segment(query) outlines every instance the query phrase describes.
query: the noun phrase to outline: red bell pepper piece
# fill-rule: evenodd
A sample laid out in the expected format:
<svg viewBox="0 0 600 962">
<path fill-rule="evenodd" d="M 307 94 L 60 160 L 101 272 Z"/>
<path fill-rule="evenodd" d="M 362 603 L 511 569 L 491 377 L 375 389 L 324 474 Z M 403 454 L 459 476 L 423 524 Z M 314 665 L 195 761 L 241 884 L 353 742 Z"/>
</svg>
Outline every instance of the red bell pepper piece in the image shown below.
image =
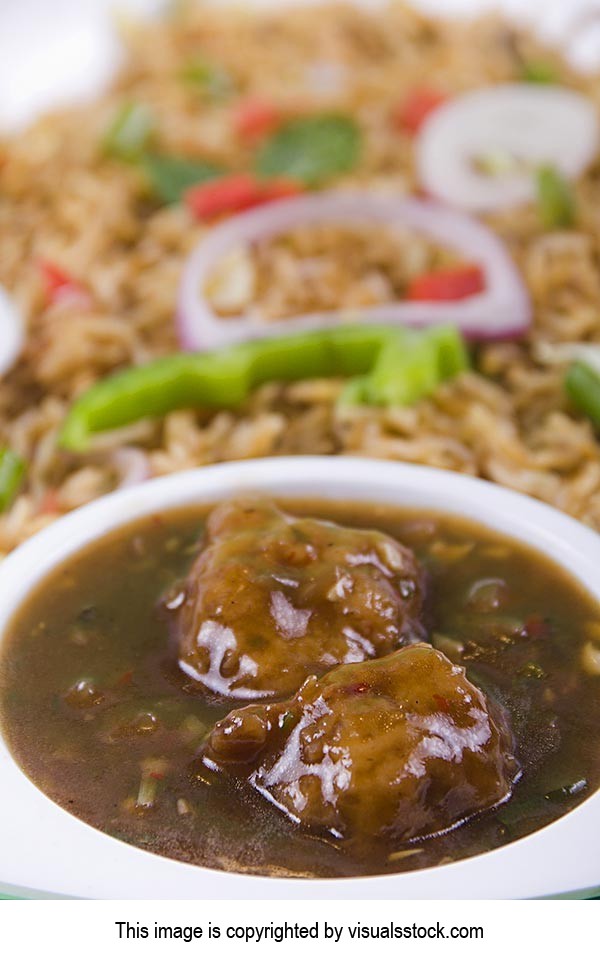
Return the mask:
<svg viewBox="0 0 600 962">
<path fill-rule="evenodd" d="M 57 514 L 60 510 L 58 493 L 56 489 L 49 488 L 45 493 L 41 500 L 38 510 L 38 514 Z"/>
<path fill-rule="evenodd" d="M 76 280 L 66 271 L 54 262 L 44 260 L 39 263 L 47 306 L 70 301 L 89 300 L 89 294 L 80 282 Z"/>
<path fill-rule="evenodd" d="M 429 115 L 447 99 L 447 95 L 435 89 L 423 87 L 416 89 L 396 107 L 393 113 L 393 121 L 397 127 L 412 135 L 416 135 Z"/>
<path fill-rule="evenodd" d="M 292 197 L 304 192 L 305 188 L 301 183 L 290 178 L 277 178 L 268 182 L 262 187 L 258 203 L 266 203 L 288 197 Z"/>
<path fill-rule="evenodd" d="M 227 175 L 192 188 L 185 195 L 187 205 L 194 215 L 200 220 L 210 219 L 223 214 L 230 214 L 248 209 L 255 206 L 300 193 L 303 189 L 301 184 L 290 179 L 279 178 L 270 180 L 262 180 L 249 173 Z"/>
<path fill-rule="evenodd" d="M 415 301 L 450 301 L 462 299 L 484 291 L 486 286 L 484 273 L 479 265 L 464 265 L 456 267 L 444 269 L 420 275 L 414 278 L 410 283 L 407 294 L 407 299 Z"/>
<path fill-rule="evenodd" d="M 244 142 L 251 143 L 272 132 L 279 124 L 282 118 L 279 109 L 273 104 L 268 101 L 257 98 L 248 98 L 238 104 L 234 110 L 233 119 L 233 126 L 236 134 Z"/>
</svg>

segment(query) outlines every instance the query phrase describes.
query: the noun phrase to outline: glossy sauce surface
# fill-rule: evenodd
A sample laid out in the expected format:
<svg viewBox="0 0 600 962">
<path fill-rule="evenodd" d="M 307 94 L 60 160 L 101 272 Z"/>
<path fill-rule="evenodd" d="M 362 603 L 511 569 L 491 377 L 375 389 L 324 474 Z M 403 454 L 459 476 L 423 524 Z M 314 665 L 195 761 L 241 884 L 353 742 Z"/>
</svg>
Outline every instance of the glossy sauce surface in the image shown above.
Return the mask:
<svg viewBox="0 0 600 962">
<path fill-rule="evenodd" d="M 113 836 L 163 855 L 217 868 L 273 875 L 338 877 L 404 871 L 472 855 L 501 845 L 552 821 L 586 798 L 600 783 L 600 681 L 581 670 L 581 650 L 600 625 L 598 606 L 569 576 L 537 553 L 460 519 L 358 505 L 295 502 L 282 505 L 295 513 L 385 532 L 413 550 L 426 572 L 425 626 L 434 645 L 454 662 L 466 668 L 468 679 L 495 699 L 509 716 L 523 773 L 509 802 L 441 836 L 405 845 L 385 838 L 358 849 L 332 836 L 309 835 L 241 778 L 210 771 L 199 759 L 210 728 L 241 701 L 207 692 L 178 668 L 178 650 L 163 599 L 189 571 L 203 536 L 206 510 L 191 509 L 153 517 L 112 534 L 55 571 L 27 601 L 10 626 L 0 657 L 0 708 L 3 731 L 16 760 L 38 786 L 66 809 Z"/>
<path fill-rule="evenodd" d="M 319 678 L 310 676 L 296 695 L 280 703 L 256 704 L 233 710 L 209 735 L 202 759 L 209 770 L 226 772 L 247 782 L 305 830 L 340 841 L 354 854 L 367 852 L 375 840 L 386 839 L 390 845 L 423 841 L 454 828 L 508 800 L 521 769 L 513 755 L 513 740 L 506 714 L 467 679 L 463 670 L 427 643 L 415 643 L 384 657 L 335 666 Z"/>
<path fill-rule="evenodd" d="M 258 699 L 295 693 L 311 673 L 320 675 L 337 664 L 357 663 L 391 653 L 403 645 L 425 638 L 421 618 L 424 592 L 423 575 L 413 553 L 397 541 L 379 532 L 342 526 L 285 513 L 269 500 L 246 497 L 224 503 L 209 515 L 203 546 L 183 586 L 177 585 L 166 605 L 174 614 L 179 642 L 179 662 L 184 671 L 214 693 Z"/>
</svg>

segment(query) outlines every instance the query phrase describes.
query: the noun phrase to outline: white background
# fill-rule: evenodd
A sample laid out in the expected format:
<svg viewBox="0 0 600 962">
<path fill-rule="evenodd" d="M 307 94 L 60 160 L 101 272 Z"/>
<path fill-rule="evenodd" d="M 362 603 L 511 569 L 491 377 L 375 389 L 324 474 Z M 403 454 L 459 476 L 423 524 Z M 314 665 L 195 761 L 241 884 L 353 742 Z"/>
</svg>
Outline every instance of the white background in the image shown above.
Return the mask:
<svg viewBox="0 0 600 962">
<path fill-rule="evenodd" d="M 0 130 L 13 128 L 28 122 L 35 114 L 55 104 L 90 97 L 110 79 L 119 59 L 119 49 L 114 30 L 115 16 L 155 12 L 169 0 L 0 0 Z M 451 15 L 501 8 L 512 16 L 528 23 L 551 42 L 561 44 L 571 59 L 584 69 L 590 69 L 600 64 L 600 0 L 412 0 L 420 8 Z M 291 0 L 242 0 L 247 5 L 284 5 Z M 378 6 L 383 0 L 356 0 L 366 6 Z M 214 4 L 224 5 L 231 0 L 208 0 Z"/>
<path fill-rule="evenodd" d="M 501 962 L 534 959 L 547 962 L 597 958 L 599 902 L 384 902 L 376 903 L 342 902 L 181 902 L 24 902 L 0 903 L 0 923 L 2 927 L 2 956 L 6 959 L 43 959 L 84 962 L 123 960 L 130 962 L 176 962 L 180 960 L 240 959 L 244 962 L 282 962 L 305 962 L 307 957 L 330 962 L 377 958 L 377 962 L 400 959 L 430 962 Z M 224 928 L 228 925 L 259 925 L 297 921 L 308 926 L 319 921 L 322 930 L 325 921 L 338 926 L 354 925 L 358 920 L 366 924 L 431 925 L 437 922 L 447 925 L 483 925 L 484 940 L 350 940 L 345 933 L 336 945 L 332 940 L 250 943 L 239 941 L 202 939 L 188 944 L 178 941 L 118 940 L 117 920 L 142 925 L 199 925 L 206 929 L 210 920 Z"/>
<path fill-rule="evenodd" d="M 255 903 L 251 902 L 84 902 L 1 902 L 2 957 L 65 959 L 135 959 L 222 958 L 267 959 L 284 957 L 291 962 L 312 953 L 317 957 L 353 959 L 373 951 L 379 958 L 489 960 L 524 957 L 534 954 L 545 962 L 579 956 L 587 958 L 597 954 L 598 903 L 556 902 L 505 903 L 469 902 L 302 902 Z M 20 126 L 49 105 L 89 96 L 108 81 L 118 62 L 119 52 L 112 25 L 113 8 L 152 12 L 162 0 L 5 0 L 0 0 L 0 129 Z M 374 924 L 432 924 L 484 925 L 484 941 L 351 942 L 346 936 L 339 944 L 309 942 L 260 945 L 202 939 L 194 943 L 118 940 L 115 922 L 207 926 L 209 919 L 221 924 L 252 924 L 289 921 L 352 924 L 358 920 Z M 485 0 L 420 0 L 420 6 L 447 13 L 500 6 L 531 22 L 552 42 L 562 41 L 571 57 L 587 70 L 600 62 L 600 0 L 506 0 L 498 4 Z"/>
</svg>

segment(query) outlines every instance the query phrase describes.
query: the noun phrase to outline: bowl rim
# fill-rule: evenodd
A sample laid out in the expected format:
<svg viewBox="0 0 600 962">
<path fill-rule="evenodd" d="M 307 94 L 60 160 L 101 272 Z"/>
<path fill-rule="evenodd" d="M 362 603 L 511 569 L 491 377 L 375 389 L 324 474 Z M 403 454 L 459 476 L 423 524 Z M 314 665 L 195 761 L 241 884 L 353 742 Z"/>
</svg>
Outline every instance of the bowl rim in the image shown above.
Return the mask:
<svg viewBox="0 0 600 962">
<path fill-rule="evenodd" d="M 79 820 L 46 797 L 18 767 L 0 731 L 0 884 L 7 893 L 93 898 L 324 899 L 534 898 L 551 897 L 557 893 L 597 889 L 600 884 L 600 837 L 596 831 L 600 810 L 600 790 L 560 819 L 530 835 L 492 851 L 442 866 L 393 875 L 340 879 L 281 879 L 212 870 L 158 856 L 111 837 Z M 95 540 L 146 515 L 216 500 L 246 491 L 264 492 L 279 497 L 358 501 L 436 510 L 464 517 L 536 548 L 569 570 L 600 603 L 600 535 L 546 504 L 489 482 L 441 469 L 356 457 L 294 456 L 231 462 L 181 472 L 105 496 L 61 518 L 26 541 L 0 564 L 0 646 L 10 619 L 32 590 L 53 568 Z"/>
</svg>

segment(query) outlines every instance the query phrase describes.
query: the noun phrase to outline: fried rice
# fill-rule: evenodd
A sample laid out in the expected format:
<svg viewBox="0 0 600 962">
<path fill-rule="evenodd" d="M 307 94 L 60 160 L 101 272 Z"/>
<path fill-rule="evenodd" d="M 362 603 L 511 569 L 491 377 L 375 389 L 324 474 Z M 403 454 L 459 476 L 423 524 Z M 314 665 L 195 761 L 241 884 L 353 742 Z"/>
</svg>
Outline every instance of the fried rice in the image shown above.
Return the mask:
<svg viewBox="0 0 600 962">
<path fill-rule="evenodd" d="M 244 170 L 252 149 L 236 137 L 228 98 L 203 99 L 180 83 L 181 66 L 197 51 L 224 67 L 239 94 L 266 97 L 289 114 L 334 108 L 356 118 L 366 141 L 359 167 L 332 183 L 404 194 L 417 190 L 412 141 L 390 123 L 390 111 L 402 96 L 426 81 L 451 95 L 483 85 L 517 80 L 526 58 L 551 61 L 565 85 L 581 90 L 600 106 L 599 78 L 578 76 L 535 39 L 492 17 L 470 22 L 432 20 L 396 3 L 374 14 L 345 5 L 255 13 L 190 4 L 159 23 L 126 26 L 128 60 L 111 90 L 95 103 L 46 116 L 18 137 L 0 142 L 0 282 L 12 293 L 27 322 L 27 341 L 18 365 L 0 382 L 0 441 L 18 452 L 28 464 L 26 483 L 11 508 L 0 517 L 0 553 L 5 553 L 58 516 L 119 486 L 118 452 L 131 445 L 147 452 L 153 476 L 220 461 L 282 454 L 350 454 L 414 462 L 480 476 L 542 499 L 600 530 L 600 446 L 590 423 L 570 408 L 562 388 L 564 369 L 544 362 L 546 346 L 571 341 L 600 341 L 600 166 L 598 162 L 574 185 L 578 214 L 574 229 L 545 232 L 533 204 L 485 218 L 506 243 L 522 272 L 534 303 L 534 323 L 525 339 L 478 347 L 473 370 L 439 387 L 433 396 L 409 408 L 346 408 L 335 404 L 344 382 L 334 379 L 265 384 L 237 411 L 179 411 L 98 437 L 85 455 L 62 451 L 56 435 L 73 400 L 108 372 L 176 351 L 174 302 L 185 257 L 207 230 L 183 207 L 152 204 L 137 169 L 105 156 L 100 145 L 116 109 L 128 98 L 149 104 L 157 118 L 164 149 Z M 275 318 L 293 309 L 302 290 L 302 310 L 334 304 L 349 291 L 340 250 L 349 245 L 364 274 L 352 296 L 367 304 L 385 296 L 394 268 L 384 237 L 335 235 L 295 239 L 295 246 L 275 244 L 258 255 L 255 293 Z M 66 264 L 88 296 L 47 304 L 39 267 L 42 260 Z M 406 236 L 392 289 L 398 291 L 415 269 L 445 256 Z M 304 285 L 305 258 L 320 260 L 319 284 Z M 376 266 L 369 259 L 377 243 L 382 249 Z"/>
</svg>

